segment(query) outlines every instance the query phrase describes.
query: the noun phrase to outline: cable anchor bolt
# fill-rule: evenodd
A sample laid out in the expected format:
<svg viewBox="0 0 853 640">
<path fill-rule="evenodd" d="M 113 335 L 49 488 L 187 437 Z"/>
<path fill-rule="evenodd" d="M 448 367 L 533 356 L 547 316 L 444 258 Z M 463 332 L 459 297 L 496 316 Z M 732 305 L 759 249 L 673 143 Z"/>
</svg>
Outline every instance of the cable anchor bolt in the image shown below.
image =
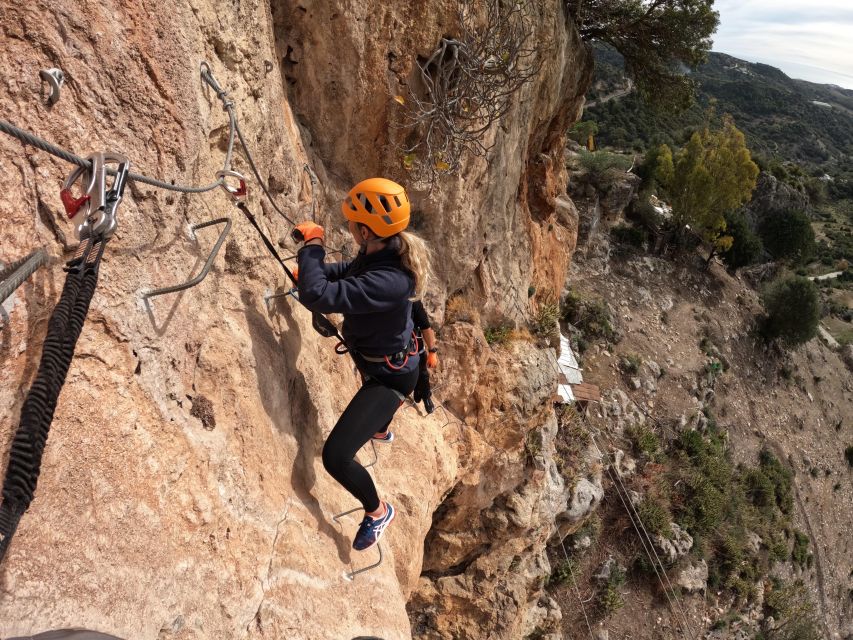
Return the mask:
<svg viewBox="0 0 853 640">
<path fill-rule="evenodd" d="M 43 81 L 45 81 L 50 85 L 51 92 L 48 98 L 48 104 L 52 106 L 54 104 L 59 100 L 61 87 L 63 86 L 65 79 L 64 72 L 58 68 L 40 69 L 39 75 Z"/>
</svg>

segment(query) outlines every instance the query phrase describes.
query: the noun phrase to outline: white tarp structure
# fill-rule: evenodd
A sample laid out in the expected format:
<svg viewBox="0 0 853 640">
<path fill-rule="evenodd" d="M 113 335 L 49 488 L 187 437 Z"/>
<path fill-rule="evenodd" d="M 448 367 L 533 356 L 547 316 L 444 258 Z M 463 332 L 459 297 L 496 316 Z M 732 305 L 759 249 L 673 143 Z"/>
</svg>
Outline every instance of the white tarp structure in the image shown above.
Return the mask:
<svg viewBox="0 0 853 640">
<path fill-rule="evenodd" d="M 568 338 L 561 334 L 560 337 L 560 356 L 558 360 L 558 365 L 560 372 L 560 377 L 558 385 L 558 394 L 564 403 L 571 403 L 575 401 L 575 397 L 571 387 L 571 385 L 579 384 L 583 382 L 582 372 L 571 348 Z"/>
</svg>

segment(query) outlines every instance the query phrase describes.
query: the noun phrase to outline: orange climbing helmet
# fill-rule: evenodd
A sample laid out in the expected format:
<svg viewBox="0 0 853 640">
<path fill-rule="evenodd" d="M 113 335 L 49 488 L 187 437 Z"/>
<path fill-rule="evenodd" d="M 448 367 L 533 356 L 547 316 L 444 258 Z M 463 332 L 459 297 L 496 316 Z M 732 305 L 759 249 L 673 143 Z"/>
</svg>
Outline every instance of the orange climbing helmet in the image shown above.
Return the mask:
<svg viewBox="0 0 853 640">
<path fill-rule="evenodd" d="M 351 189 L 342 204 L 342 211 L 347 220 L 364 224 L 378 236 L 384 238 L 392 236 L 407 228 L 410 218 L 410 204 L 404 188 L 395 182 L 384 178 L 370 178 L 360 182 Z"/>
</svg>

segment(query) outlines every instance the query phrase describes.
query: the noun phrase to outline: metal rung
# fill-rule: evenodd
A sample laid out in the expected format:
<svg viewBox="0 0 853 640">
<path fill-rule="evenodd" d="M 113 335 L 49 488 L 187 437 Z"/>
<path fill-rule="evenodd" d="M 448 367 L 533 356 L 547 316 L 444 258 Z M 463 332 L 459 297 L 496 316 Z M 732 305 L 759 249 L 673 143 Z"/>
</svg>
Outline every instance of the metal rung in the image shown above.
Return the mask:
<svg viewBox="0 0 853 640">
<path fill-rule="evenodd" d="M 153 297 L 181 291 L 188 289 L 197 285 L 207 276 L 220 249 L 232 225 L 230 218 L 225 217 L 204 222 L 189 226 L 195 239 L 194 232 L 203 228 L 219 224 L 224 224 L 225 226 L 213 247 L 200 273 L 196 276 L 182 284 L 147 291 L 142 293 L 142 298 L 146 300 Z"/>
<path fill-rule="evenodd" d="M 376 546 L 378 551 L 378 561 L 373 564 L 348 572 L 344 572 L 344 576 L 347 580 L 351 581 L 358 575 L 380 566 L 383 561 L 383 554 L 381 542 L 377 542 Z M 352 513 L 363 510 L 363 506 L 359 506 L 332 516 L 332 518 L 337 524 L 343 526 L 339 519 Z"/>
<path fill-rule="evenodd" d="M 267 304 L 272 300 L 289 296 L 293 296 L 294 299 L 298 301 L 299 300 L 298 293 L 298 289 L 295 287 L 293 287 L 286 292 L 273 294 L 268 290 L 263 297 L 265 304 L 269 305 Z"/>
</svg>

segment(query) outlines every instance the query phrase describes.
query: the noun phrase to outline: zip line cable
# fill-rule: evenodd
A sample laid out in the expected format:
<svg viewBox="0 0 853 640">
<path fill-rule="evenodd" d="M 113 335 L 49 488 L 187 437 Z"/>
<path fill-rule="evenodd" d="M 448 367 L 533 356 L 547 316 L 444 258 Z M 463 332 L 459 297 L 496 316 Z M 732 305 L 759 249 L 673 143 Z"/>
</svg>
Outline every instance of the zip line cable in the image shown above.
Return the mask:
<svg viewBox="0 0 853 640">
<path fill-rule="evenodd" d="M 605 467 L 609 477 L 625 509 L 641 543 L 644 551 L 666 596 L 668 603 L 683 629 L 690 637 L 694 637 L 691 627 L 687 623 L 687 616 L 683 609 L 683 605 L 669 579 L 664 566 L 658 554 L 641 518 L 631 502 L 627 490 L 616 472 L 612 470 L 609 456 L 605 456 L 598 444 L 594 434 L 584 425 L 585 421 L 581 421 L 582 426 L 591 439 L 599 455 L 607 460 Z M 549 362 L 556 374 L 560 375 L 559 364 L 553 354 L 548 350 Z M 670 590 L 675 598 L 675 603 L 670 595 Z M 516 308 L 520 310 L 516 302 Z M 668 588 L 664 581 L 668 584 Z"/>
<path fill-rule="evenodd" d="M 571 561 L 567 553 L 562 537 L 560 537 L 560 542 L 566 561 L 566 565 L 569 570 L 573 585 L 574 590 L 582 611 L 583 615 L 589 634 L 591 640 L 594 640 L 594 635 L 586 612 L 581 594 L 576 581 Z"/>
<path fill-rule="evenodd" d="M 630 500 L 627 490 L 619 478 L 614 478 L 608 456 L 607 472 L 637 534 L 646 555 L 655 572 L 657 578 L 673 613 L 686 634 L 692 638 L 695 637 L 692 629 L 687 622 L 687 617 L 682 603 L 670 581 L 663 563 L 658 555 L 653 543 L 643 522 Z M 501 300 L 504 304 L 511 304 L 523 319 L 527 314 L 519 303 L 516 296 L 512 296 L 509 290 Z M 548 361 L 558 378 L 561 372 L 555 356 L 551 351 L 547 349 Z M 581 424 L 591 439 L 599 455 L 605 457 L 594 435 L 582 420 Z M 670 590 L 675 598 L 675 602 L 670 595 Z"/>
</svg>

